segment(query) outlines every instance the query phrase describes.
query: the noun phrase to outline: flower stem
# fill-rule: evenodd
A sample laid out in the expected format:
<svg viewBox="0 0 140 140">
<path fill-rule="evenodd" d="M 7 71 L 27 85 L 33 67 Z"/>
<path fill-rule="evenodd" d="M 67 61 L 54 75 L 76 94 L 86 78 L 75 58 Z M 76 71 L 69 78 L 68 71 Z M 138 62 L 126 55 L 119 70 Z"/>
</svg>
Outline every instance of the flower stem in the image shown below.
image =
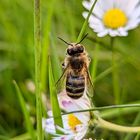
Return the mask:
<svg viewBox="0 0 140 140">
<path fill-rule="evenodd" d="M 128 107 L 126 108 L 120 108 L 122 109 L 118 108 L 116 108 L 112 109 L 114 108 L 110 109 L 101 111 L 100 114 L 101 117 L 104 118 L 110 119 L 115 118 L 121 115 L 128 115 L 132 113 L 139 112 L 139 108 Z M 139 100 L 138 102 L 129 103 L 132 104 L 139 104 L 140 102 Z"/>
<path fill-rule="evenodd" d="M 114 39 L 116 38 L 111 37 L 110 46 L 111 44 L 112 54 L 112 66 L 113 70 L 112 71 L 113 85 L 113 91 L 115 99 L 115 103 L 118 104 L 119 104 L 120 98 L 120 93 L 119 78 L 118 71 L 118 67 L 115 67 L 116 64 L 116 60 L 114 48 Z"/>
<path fill-rule="evenodd" d="M 87 112 L 91 111 L 102 110 L 116 108 L 121 108 L 134 107 L 140 107 L 140 104 L 128 104 L 126 105 L 114 105 L 110 106 L 98 107 L 87 109 L 83 110 L 79 110 L 75 111 L 67 112 L 61 115 L 65 115 L 74 113 Z"/>
<path fill-rule="evenodd" d="M 41 100 L 41 93 L 40 86 L 41 80 L 40 78 L 41 74 L 40 76 L 41 62 L 41 40 L 40 35 L 41 29 L 40 25 L 41 27 L 40 20 L 40 0 L 34 0 L 34 39 L 35 49 L 34 47 L 35 51 L 35 79 L 36 95 L 36 109 L 37 125 L 37 138 L 38 140 L 42 140 L 43 139 L 42 132 L 42 114 L 41 103 L 42 105 Z"/>
<path fill-rule="evenodd" d="M 97 122 L 96 122 L 98 127 L 103 128 L 104 128 L 115 131 L 124 132 L 131 133 L 135 133 L 140 132 L 140 127 L 130 127 L 118 125 L 104 120 L 103 119 L 98 117 Z"/>
</svg>

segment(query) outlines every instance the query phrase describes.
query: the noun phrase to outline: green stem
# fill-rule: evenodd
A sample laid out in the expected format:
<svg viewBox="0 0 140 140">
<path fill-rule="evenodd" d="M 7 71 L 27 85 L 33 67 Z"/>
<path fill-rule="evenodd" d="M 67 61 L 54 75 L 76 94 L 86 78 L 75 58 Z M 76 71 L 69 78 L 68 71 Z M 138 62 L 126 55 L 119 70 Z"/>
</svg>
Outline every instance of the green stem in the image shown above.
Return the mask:
<svg viewBox="0 0 140 140">
<path fill-rule="evenodd" d="M 95 0 L 94 3 L 93 3 L 91 8 L 89 12 L 87 17 L 84 22 L 81 30 L 78 36 L 77 41 L 78 43 L 80 41 L 85 31 L 86 27 L 88 23 L 88 21 L 92 12 L 97 1 L 98 0 Z"/>
<path fill-rule="evenodd" d="M 112 66 L 108 68 L 104 71 L 94 78 L 93 83 L 95 83 L 102 79 L 106 76 L 113 71 L 113 66 Z M 126 62 L 122 61 L 119 61 L 121 62 L 119 64 L 115 64 L 114 67 L 115 68 L 119 67 Z"/>
<path fill-rule="evenodd" d="M 140 138 L 140 133 L 138 133 L 135 138 L 134 140 L 139 140 Z"/>
<path fill-rule="evenodd" d="M 96 44 L 95 53 L 94 60 L 92 61 L 91 70 L 91 74 L 92 82 L 95 78 L 97 69 L 98 62 L 98 58 L 96 54 L 98 53 L 100 48 L 99 44 Z"/>
<path fill-rule="evenodd" d="M 132 125 L 133 126 L 138 125 L 140 122 L 140 112 L 139 112 L 136 117 Z M 124 139 L 125 140 L 131 140 L 133 136 L 132 134 L 127 134 Z"/>
<path fill-rule="evenodd" d="M 35 52 L 35 79 L 36 95 L 36 109 L 37 125 L 37 138 L 38 140 L 42 140 L 43 139 L 42 130 L 42 116 L 41 95 L 40 85 L 41 81 L 40 77 L 41 75 L 40 71 L 41 67 L 41 39 L 40 34 L 41 30 L 40 17 L 40 0 L 34 0 L 34 36 Z"/>
<path fill-rule="evenodd" d="M 105 110 L 104 109 L 101 113 L 100 111 L 100 115 L 103 119 L 104 118 L 110 119 L 115 118 L 121 115 L 126 115 L 131 114 L 137 112 L 139 112 L 139 108 L 135 108 L 129 107 L 127 108 L 123 108 L 119 109 L 121 108 L 117 108 Z M 136 102 L 134 103 L 130 103 L 133 104 L 139 104 L 140 102 Z"/>
<path fill-rule="evenodd" d="M 108 129 L 114 131 L 124 132 L 131 133 L 135 133 L 140 132 L 140 127 L 130 127 L 118 125 L 104 120 L 103 119 L 98 117 L 97 122 L 96 122 L 98 127 Z"/>
<path fill-rule="evenodd" d="M 112 65 L 113 69 L 112 73 L 113 83 L 113 91 L 116 105 L 117 104 L 119 104 L 120 98 L 120 91 L 119 80 L 118 69 L 119 68 L 115 67 L 116 63 L 115 51 L 114 50 L 114 39 L 112 36 L 110 44 L 112 49 Z"/>
<path fill-rule="evenodd" d="M 116 108 L 125 108 L 130 107 L 128 108 L 133 107 L 140 107 L 140 104 L 129 104 L 127 105 L 114 105 L 110 106 L 98 107 L 87 109 L 83 110 L 79 110 L 75 111 L 67 112 L 61 115 L 65 115 L 75 113 L 86 112 L 99 110 L 98 111 L 109 109 Z"/>
</svg>

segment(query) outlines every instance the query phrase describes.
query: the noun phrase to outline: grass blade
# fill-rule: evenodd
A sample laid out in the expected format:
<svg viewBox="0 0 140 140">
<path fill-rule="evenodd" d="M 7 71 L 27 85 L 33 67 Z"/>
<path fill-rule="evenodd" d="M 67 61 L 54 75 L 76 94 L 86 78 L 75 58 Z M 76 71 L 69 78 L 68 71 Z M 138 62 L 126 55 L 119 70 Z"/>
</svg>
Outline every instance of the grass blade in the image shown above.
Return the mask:
<svg viewBox="0 0 140 140">
<path fill-rule="evenodd" d="M 132 125 L 133 126 L 139 125 L 140 121 L 140 112 L 139 112 L 136 117 Z M 133 136 L 134 135 L 130 133 L 126 135 L 124 139 L 125 140 L 129 140 L 134 139 Z"/>
<path fill-rule="evenodd" d="M 52 37 L 51 38 L 51 46 L 50 50 L 51 54 L 51 60 L 52 68 L 54 77 L 54 81 L 56 84 L 56 82 L 59 78 L 61 76 L 62 72 L 60 65 L 59 59 L 56 51 L 57 50 L 56 45 Z"/>
<path fill-rule="evenodd" d="M 25 119 L 26 127 L 32 139 L 33 140 L 35 140 L 35 135 L 33 126 L 30 119 L 30 115 L 29 112 L 26 107 L 26 104 L 20 90 L 16 82 L 17 81 L 13 81 L 14 85 L 16 89 L 16 94 L 17 92 L 18 99 L 20 103 L 23 114 Z"/>
<path fill-rule="evenodd" d="M 40 78 L 41 74 L 40 70 L 41 68 L 41 39 L 40 34 L 41 30 L 40 17 L 40 0 L 34 0 L 34 39 L 35 49 L 34 47 L 35 51 L 35 79 L 36 95 L 36 109 L 37 125 L 37 138 L 38 140 L 42 140 L 43 139 L 42 126 L 42 111 L 41 104 L 42 106 L 41 99 L 41 92 L 40 88 L 41 80 Z"/>
<path fill-rule="evenodd" d="M 78 43 L 80 41 L 84 33 L 88 23 L 88 21 L 90 17 L 90 15 L 91 15 L 95 5 L 97 1 L 98 0 L 95 0 L 93 4 L 92 5 L 91 9 L 90 9 L 87 17 L 84 22 L 81 30 L 78 36 L 77 41 Z"/>
<path fill-rule="evenodd" d="M 23 133 L 23 134 L 16 136 L 10 139 L 11 140 L 30 140 L 31 138 L 29 134 L 30 133 Z"/>
<path fill-rule="evenodd" d="M 95 53 L 94 59 L 91 63 L 90 71 L 91 75 L 92 82 L 96 76 L 97 69 L 98 61 L 99 61 L 97 56 L 97 52 L 98 53 L 100 48 L 99 44 L 96 44 Z"/>
<path fill-rule="evenodd" d="M 42 48 L 42 55 L 41 70 L 41 77 L 42 87 L 41 87 L 44 91 L 46 88 L 46 87 L 48 80 L 47 82 L 48 76 L 48 62 L 47 64 L 48 60 L 49 49 L 50 41 L 50 33 L 52 24 L 52 20 L 54 8 L 55 0 L 51 0 L 48 4 L 47 16 L 45 25 L 46 25 L 45 27 L 44 36 Z"/>
<path fill-rule="evenodd" d="M 58 101 L 57 96 L 56 89 L 53 76 L 51 62 L 49 64 L 49 82 L 50 86 L 49 84 L 50 89 L 50 93 L 51 103 L 53 113 L 55 125 L 57 125 L 63 128 L 62 117 L 61 116 L 61 112 Z M 57 133 L 61 133 L 57 130 L 56 129 Z"/>
</svg>

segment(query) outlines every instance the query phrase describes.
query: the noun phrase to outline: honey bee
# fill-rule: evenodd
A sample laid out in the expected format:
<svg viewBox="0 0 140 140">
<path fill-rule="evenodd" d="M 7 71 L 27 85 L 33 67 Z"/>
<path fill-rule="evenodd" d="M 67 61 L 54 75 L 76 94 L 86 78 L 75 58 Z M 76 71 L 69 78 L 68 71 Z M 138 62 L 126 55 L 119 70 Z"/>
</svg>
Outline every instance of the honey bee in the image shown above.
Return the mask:
<svg viewBox="0 0 140 140">
<path fill-rule="evenodd" d="M 62 65 L 63 69 L 64 69 L 63 73 L 60 78 L 57 82 L 56 84 L 58 88 L 60 88 L 62 84 L 62 82 L 64 82 L 64 86 L 67 94 L 68 96 L 74 99 L 78 99 L 83 96 L 84 93 L 86 93 L 91 96 L 93 96 L 93 94 L 94 90 L 93 85 L 91 81 L 90 75 L 88 70 L 90 62 L 90 59 L 86 51 L 85 50 L 84 46 L 80 44 L 84 39 L 87 35 L 87 33 L 80 42 L 76 43 L 69 43 L 62 39 L 63 38 L 58 38 L 67 44 L 68 46 L 68 48 L 66 50 L 66 56 Z"/>
</svg>

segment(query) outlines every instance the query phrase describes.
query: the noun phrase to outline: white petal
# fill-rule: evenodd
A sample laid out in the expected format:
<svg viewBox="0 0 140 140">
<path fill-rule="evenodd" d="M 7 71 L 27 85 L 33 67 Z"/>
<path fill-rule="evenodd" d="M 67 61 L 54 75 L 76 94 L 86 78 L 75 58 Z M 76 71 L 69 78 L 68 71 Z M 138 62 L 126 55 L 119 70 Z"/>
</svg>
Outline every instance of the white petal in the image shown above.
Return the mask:
<svg viewBox="0 0 140 140">
<path fill-rule="evenodd" d="M 70 134 L 72 132 L 70 131 L 65 129 L 60 127 L 61 126 L 56 126 L 57 129 L 66 134 Z"/>
<path fill-rule="evenodd" d="M 93 14 L 97 17 L 101 19 L 102 19 L 102 18 L 104 14 L 104 12 L 102 8 L 101 9 L 98 3 L 97 2 L 93 10 Z"/>
<path fill-rule="evenodd" d="M 109 35 L 113 37 L 118 36 L 120 35 L 118 31 L 118 30 L 109 29 Z"/>
<path fill-rule="evenodd" d="M 113 8 L 114 2 L 114 0 L 98 0 L 96 4 L 97 4 L 97 6 L 105 12 L 106 11 Z"/>
<path fill-rule="evenodd" d="M 42 119 L 42 126 L 43 128 L 47 133 L 54 134 L 56 133 L 53 119 L 51 118 L 49 119 Z"/>
<path fill-rule="evenodd" d="M 49 110 L 47 113 L 49 117 L 52 117 L 53 115 L 52 110 Z"/>
<path fill-rule="evenodd" d="M 96 16 L 101 18 L 103 14 L 104 13 L 102 8 L 99 7 L 99 3 L 97 1 L 96 4 L 93 10 L 93 12 Z M 90 10 L 92 6 L 95 1 L 93 0 L 89 0 L 91 1 L 83 1 L 83 6 L 88 10 Z"/>
<path fill-rule="evenodd" d="M 51 140 L 72 140 L 74 138 L 74 134 L 70 134 L 72 135 L 63 135 L 59 137 L 53 137 L 53 139 Z"/>
<path fill-rule="evenodd" d="M 101 24 L 89 24 L 89 25 L 94 31 L 98 33 L 104 31 L 105 29 L 103 25 Z"/>
<path fill-rule="evenodd" d="M 89 127 L 83 126 L 79 126 L 81 125 L 77 126 L 76 130 L 79 131 L 75 137 L 75 139 L 73 140 L 80 140 L 86 135 L 88 128 Z"/>
<path fill-rule="evenodd" d="M 86 113 L 74 113 L 74 115 L 83 123 L 81 124 L 88 125 L 89 119 L 90 121 L 90 116 L 89 112 L 84 112 Z"/>
<path fill-rule="evenodd" d="M 102 21 L 100 19 L 92 15 L 91 15 L 89 19 L 89 22 L 94 24 L 98 24 Z M 83 14 L 82 14 L 84 18 L 87 18 L 88 14 L 88 12 L 83 12 Z"/>
<path fill-rule="evenodd" d="M 130 20 L 126 26 L 123 28 L 126 30 L 130 30 L 135 28 L 139 25 L 140 21 L 140 19 L 136 20 Z"/>
<path fill-rule="evenodd" d="M 73 99 L 69 97 L 68 96 L 66 93 L 66 91 L 65 91 L 59 94 L 59 101 L 60 107 L 64 110 L 68 112 L 73 111 L 79 110 L 86 109 L 90 108 L 90 102 L 88 98 L 85 98 L 85 96 L 82 96 L 80 99 L 76 100 Z M 84 107 L 80 104 L 82 103 L 82 105 L 84 101 L 85 105 L 86 106 L 83 106 L 87 108 L 82 108 Z"/>
<path fill-rule="evenodd" d="M 129 20 L 134 19 L 140 18 L 140 6 L 134 9 L 136 10 L 132 11 L 134 12 L 130 14 L 129 19 Z"/>
<path fill-rule="evenodd" d="M 103 37 L 108 34 L 109 31 L 106 29 L 103 31 L 98 33 L 97 36 L 99 37 Z"/>
<path fill-rule="evenodd" d="M 118 29 L 118 31 L 121 37 L 122 36 L 127 36 L 128 34 L 127 30 L 126 32 L 125 29 L 121 27 L 121 28 Z"/>
<path fill-rule="evenodd" d="M 123 10 L 126 6 L 128 1 L 130 0 L 113 0 L 114 2 L 113 8 L 118 8 Z"/>
<path fill-rule="evenodd" d="M 89 1 L 83 1 L 82 3 L 84 7 L 88 10 L 90 10 L 92 6 L 92 5 L 95 0 L 91 0 Z"/>
<path fill-rule="evenodd" d="M 129 14 L 130 16 L 136 7 L 139 1 L 140 0 L 127 0 L 126 2 L 125 0 L 125 5 L 121 5 L 123 6 L 121 7 L 124 12 L 125 10 L 125 12 L 129 18 Z"/>
</svg>

